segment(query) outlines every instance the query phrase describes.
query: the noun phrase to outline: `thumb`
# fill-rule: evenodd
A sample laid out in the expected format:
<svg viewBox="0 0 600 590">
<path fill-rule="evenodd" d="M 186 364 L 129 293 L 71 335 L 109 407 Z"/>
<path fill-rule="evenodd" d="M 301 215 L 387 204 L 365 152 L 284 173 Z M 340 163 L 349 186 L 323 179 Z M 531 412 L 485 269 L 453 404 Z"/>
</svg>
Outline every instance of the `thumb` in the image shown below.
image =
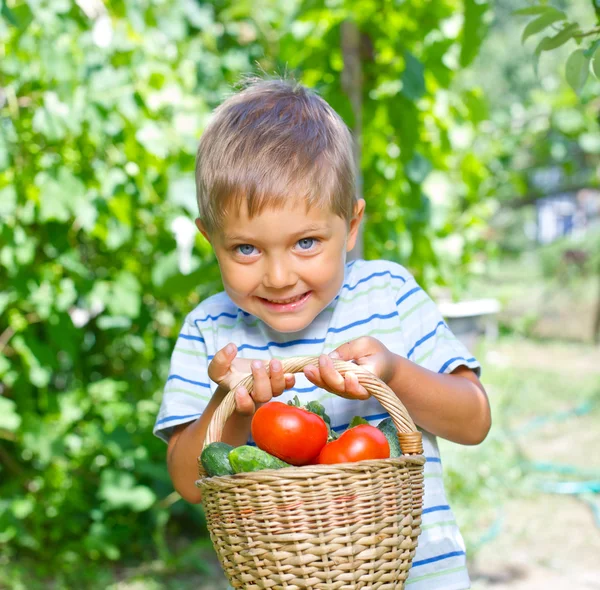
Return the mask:
<svg viewBox="0 0 600 590">
<path fill-rule="evenodd" d="M 208 374 L 210 379 L 216 383 L 220 383 L 226 376 L 231 369 L 231 365 L 237 353 L 237 348 L 234 343 L 230 343 L 218 351 L 213 358 L 208 367 Z"/>
<path fill-rule="evenodd" d="M 347 361 L 354 360 L 357 356 L 357 351 L 355 350 L 354 341 L 351 341 L 343 344 L 327 355 L 333 359 L 337 359 Z"/>
</svg>

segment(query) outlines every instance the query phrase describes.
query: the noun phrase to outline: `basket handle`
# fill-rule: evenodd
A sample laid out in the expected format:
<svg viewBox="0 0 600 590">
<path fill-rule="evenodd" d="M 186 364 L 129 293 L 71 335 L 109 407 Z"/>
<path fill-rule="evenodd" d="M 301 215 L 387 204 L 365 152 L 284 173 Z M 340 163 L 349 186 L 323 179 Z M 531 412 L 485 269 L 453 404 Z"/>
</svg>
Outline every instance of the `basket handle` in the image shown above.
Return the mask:
<svg viewBox="0 0 600 590">
<path fill-rule="evenodd" d="M 382 406 L 391 416 L 398 432 L 398 438 L 404 454 L 423 454 L 421 433 L 417 429 L 406 409 L 394 392 L 390 389 L 388 385 L 373 374 L 360 366 L 347 361 L 332 359 L 334 368 L 343 376 L 348 372 L 355 373 L 360 384 L 379 401 Z M 208 427 L 203 448 L 209 444 L 220 440 L 225 423 L 235 410 L 235 390 L 242 385 L 250 393 L 254 390 L 253 376 L 250 374 L 238 383 L 233 389 L 228 392 L 214 413 Z M 300 373 L 305 366 L 312 364 L 318 366 L 318 357 L 305 356 L 288 358 L 281 361 L 284 373 Z M 269 365 L 265 369 L 269 372 Z"/>
</svg>

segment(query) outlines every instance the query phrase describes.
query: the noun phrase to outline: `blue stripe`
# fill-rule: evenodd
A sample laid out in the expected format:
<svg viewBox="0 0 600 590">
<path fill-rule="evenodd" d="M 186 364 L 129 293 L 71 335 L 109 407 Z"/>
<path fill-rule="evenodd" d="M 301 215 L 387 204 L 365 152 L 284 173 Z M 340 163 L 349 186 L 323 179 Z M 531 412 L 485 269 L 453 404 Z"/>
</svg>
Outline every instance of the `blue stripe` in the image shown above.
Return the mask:
<svg viewBox="0 0 600 590">
<path fill-rule="evenodd" d="M 347 284 L 343 285 L 342 289 L 346 289 L 349 291 L 356 289 L 360 284 L 369 280 L 374 277 L 389 275 L 391 278 L 400 279 L 404 284 L 407 280 L 403 277 L 398 275 L 394 275 L 389 271 L 380 271 L 382 272 L 377 272 L 367 276 L 361 279 L 352 287 Z"/>
<path fill-rule="evenodd" d="M 289 391 L 293 392 L 302 393 L 309 393 L 319 388 L 315 384 L 314 386 L 306 388 L 297 388 L 295 387 L 290 389 Z"/>
<path fill-rule="evenodd" d="M 353 323 L 340 328 L 332 328 L 328 329 L 327 333 L 339 333 L 354 327 L 360 325 L 367 323 L 374 319 L 389 319 L 398 315 L 397 310 L 391 313 L 386 315 L 375 314 L 365 319 L 357 321 Z"/>
<path fill-rule="evenodd" d="M 156 422 L 156 426 L 166 422 L 171 421 L 182 419 L 191 418 L 196 418 L 200 416 L 202 414 L 192 414 L 190 415 L 174 416 L 166 417 L 161 419 Z"/>
<path fill-rule="evenodd" d="M 382 419 L 390 416 L 389 415 L 388 413 L 381 413 L 379 414 L 364 416 L 363 418 L 368 421 L 378 419 Z M 349 426 L 349 422 L 340 426 L 332 427 L 332 430 L 336 431 L 340 431 L 345 429 Z"/>
<path fill-rule="evenodd" d="M 453 557 L 464 556 L 466 555 L 464 551 L 455 551 L 450 553 L 442 554 L 434 557 L 412 562 L 412 568 L 427 564 L 432 563 Z"/>
<path fill-rule="evenodd" d="M 222 317 L 227 317 L 232 318 L 234 319 L 238 317 L 238 313 L 234 314 L 223 312 L 215 316 L 208 315 L 202 319 L 198 319 L 194 320 L 195 325 L 199 322 L 204 322 L 210 319 L 215 320 L 216 320 Z"/>
<path fill-rule="evenodd" d="M 279 348 L 285 348 L 303 344 L 320 344 L 325 342 L 326 338 L 316 338 L 314 339 L 300 339 L 282 343 L 270 341 L 264 346 L 257 346 L 246 344 L 239 346 L 238 351 L 245 350 L 243 349 L 266 351 L 272 347 Z M 326 333 L 326 334 L 343 332 L 359 325 L 365 324 L 375 319 L 390 319 L 398 315 L 397 311 L 395 311 L 386 315 L 374 314 L 369 317 L 339 328 L 329 328 Z M 209 360 L 213 357 L 209 356 Z"/>
<path fill-rule="evenodd" d="M 456 361 L 464 361 L 465 363 L 469 363 L 476 362 L 476 359 L 473 357 L 466 359 L 463 357 L 454 357 L 446 362 L 440 369 L 437 373 L 444 373 L 447 368 L 450 365 Z"/>
<path fill-rule="evenodd" d="M 287 342 L 283 343 L 279 343 L 272 341 L 268 342 L 266 346 L 257 346 L 246 344 L 244 344 L 238 347 L 238 352 L 245 349 L 254 350 L 260 350 L 267 351 L 270 347 L 285 348 L 296 345 L 301 344 L 317 344 L 322 343 L 326 340 L 323 338 L 321 339 L 301 339 Z"/>
<path fill-rule="evenodd" d="M 346 289 L 349 291 L 356 289 L 359 285 L 375 277 L 388 275 L 392 278 L 401 280 L 404 284 L 406 281 L 405 277 L 394 275 L 389 271 L 382 271 L 371 274 L 359 280 L 353 287 L 348 284 L 343 284 L 342 289 Z M 214 316 L 208 315 L 203 318 L 194 320 L 194 323 L 203 322 L 209 320 L 216 320 L 222 317 L 237 318 L 239 314 L 233 314 L 224 312 Z M 251 315 L 240 309 L 239 311 L 247 315 Z"/>
<path fill-rule="evenodd" d="M 424 336 L 419 340 L 415 344 L 408 353 L 406 358 L 409 359 L 414 352 L 416 348 L 430 338 L 435 335 L 439 327 L 445 326 L 445 321 L 440 321 L 432 331 Z"/>
<path fill-rule="evenodd" d="M 425 514 L 433 512 L 440 511 L 450 510 L 450 509 L 449 505 L 436 505 L 438 506 L 434 506 L 424 509 L 423 508 L 422 514 Z"/>
<path fill-rule="evenodd" d="M 396 301 L 396 305 L 398 305 L 405 300 L 410 296 L 413 294 L 423 290 L 419 287 L 415 287 L 406 293 Z"/>
<path fill-rule="evenodd" d="M 429 462 L 436 463 L 440 463 L 441 465 L 441 459 L 438 457 L 426 457 L 426 461 Z"/>
<path fill-rule="evenodd" d="M 167 380 L 167 382 L 171 380 L 178 380 L 195 385 L 207 388 L 211 388 L 209 383 L 199 382 L 187 379 L 181 376 L 177 375 L 173 374 L 175 375 L 170 375 Z"/>
<path fill-rule="evenodd" d="M 204 343 L 205 342 L 204 338 L 196 336 L 187 335 L 187 334 L 180 333 L 178 337 L 186 340 L 190 340 L 197 341 Z"/>
</svg>

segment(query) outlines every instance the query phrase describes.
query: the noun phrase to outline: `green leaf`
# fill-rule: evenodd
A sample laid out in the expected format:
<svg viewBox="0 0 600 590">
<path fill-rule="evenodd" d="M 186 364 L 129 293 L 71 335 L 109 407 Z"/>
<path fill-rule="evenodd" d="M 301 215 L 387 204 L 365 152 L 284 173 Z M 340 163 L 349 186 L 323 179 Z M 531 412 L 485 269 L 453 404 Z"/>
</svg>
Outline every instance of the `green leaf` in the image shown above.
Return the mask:
<svg viewBox="0 0 600 590">
<path fill-rule="evenodd" d="M 599 44 L 595 51 L 593 56 L 592 67 L 592 71 L 595 77 L 599 80 L 600 80 L 600 44 Z"/>
<path fill-rule="evenodd" d="M 147 510 L 153 505 L 156 500 L 156 496 L 154 492 L 146 486 L 140 485 L 134 485 L 135 481 L 132 474 L 125 472 L 120 472 L 106 468 L 102 473 L 100 487 L 98 495 L 105 502 L 108 510 L 119 509 L 129 509 L 139 513 Z"/>
<path fill-rule="evenodd" d="M 563 45 L 573 38 L 579 29 L 579 25 L 576 23 L 567 23 L 565 27 L 562 30 L 552 37 L 544 37 L 537 46 L 535 52 L 538 56 L 541 52 L 555 49 Z"/>
<path fill-rule="evenodd" d="M 21 424 L 22 420 L 16 409 L 16 403 L 12 400 L 4 397 L 0 397 L 0 429 L 9 430 L 7 431 L 13 432 L 17 430 Z"/>
<path fill-rule="evenodd" d="M 529 23 L 525 28 L 522 37 L 522 43 L 524 43 L 529 37 L 542 31 L 556 22 L 566 19 L 566 15 L 564 12 L 553 9 L 553 10 L 540 16 Z"/>
<path fill-rule="evenodd" d="M 4 17 L 10 24 L 16 27 L 19 27 L 19 23 L 15 15 L 12 10 L 8 8 L 5 0 L 1 0 L 0 3 L 0 16 Z"/>
<path fill-rule="evenodd" d="M 557 10 L 551 6 L 543 6 L 539 5 L 537 6 L 533 6 L 520 9 L 513 11 L 512 14 L 517 15 L 521 15 L 528 16 L 544 14 L 544 13 Z"/>
<path fill-rule="evenodd" d="M 402 94 L 411 100 L 414 101 L 418 100 L 425 92 L 424 65 L 411 53 L 406 50 L 404 54 L 405 62 L 405 69 L 402 75 L 401 82 L 402 80 Z"/>
<path fill-rule="evenodd" d="M 369 424 L 367 420 L 360 416 L 354 416 L 351 420 L 348 426 L 348 430 L 356 426 L 363 424 Z"/>
<path fill-rule="evenodd" d="M 488 28 L 485 19 L 486 14 L 489 8 L 488 2 L 479 2 L 475 0 L 465 0 L 465 13 L 460 56 L 460 65 L 464 68 L 471 64 L 479 52 L 482 43 L 485 37 Z"/>
<path fill-rule="evenodd" d="M 589 58 L 592 59 L 595 52 L 600 46 L 600 38 L 599 38 L 591 44 L 588 48 L 584 50 L 585 55 Z"/>
<path fill-rule="evenodd" d="M 588 76 L 590 60 L 585 55 L 583 50 L 577 48 L 568 58 L 566 64 L 566 80 L 576 93 L 579 93 L 585 84 Z"/>
<path fill-rule="evenodd" d="M 129 272 L 123 271 L 117 277 L 112 288 L 112 296 L 108 302 L 107 307 L 111 315 L 118 316 L 126 316 L 132 318 L 136 318 L 139 314 L 141 303 L 141 288 L 137 278 Z"/>
<path fill-rule="evenodd" d="M 417 184 L 421 184 L 426 178 L 432 170 L 432 165 L 430 161 L 422 155 L 415 153 L 412 159 L 405 165 L 405 174 L 411 181 Z"/>
</svg>

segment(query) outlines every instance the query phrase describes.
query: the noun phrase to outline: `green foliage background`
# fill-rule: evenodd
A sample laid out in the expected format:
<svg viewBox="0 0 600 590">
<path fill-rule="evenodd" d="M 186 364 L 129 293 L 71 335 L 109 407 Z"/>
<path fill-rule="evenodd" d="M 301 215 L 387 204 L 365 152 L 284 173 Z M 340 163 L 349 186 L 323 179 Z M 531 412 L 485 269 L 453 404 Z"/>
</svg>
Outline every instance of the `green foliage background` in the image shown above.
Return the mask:
<svg viewBox="0 0 600 590">
<path fill-rule="evenodd" d="M 61 0 L 0 0 L 0 566 L 26 562 L 37 575 L 49 575 L 70 585 L 93 562 L 169 559 L 173 539 L 205 535 L 201 510 L 177 499 L 165 469 L 165 445 L 151 434 L 174 342 L 185 314 L 203 298 L 221 289 L 218 268 L 207 243 L 197 236 L 190 274 L 181 274 L 171 224 L 178 216 L 196 216 L 193 174 L 196 145 L 210 113 L 244 73 L 288 73 L 317 89 L 353 127 L 353 112 L 342 85 L 341 23 L 351 18 L 362 33 L 363 89 L 362 169 L 367 211 L 364 239 L 365 258 L 391 258 L 408 266 L 427 287 L 439 283 L 460 291 L 493 248 L 485 232 L 500 190 L 526 192 L 526 176 L 511 172 L 518 149 L 500 138 L 510 122 L 497 121 L 490 127 L 489 105 L 477 83 L 463 75 L 473 67 L 488 28 L 489 4 L 474 0 L 405 0 L 307 0 L 298 3 L 269 0 L 119 0 L 109 3 Z"/>
</svg>

